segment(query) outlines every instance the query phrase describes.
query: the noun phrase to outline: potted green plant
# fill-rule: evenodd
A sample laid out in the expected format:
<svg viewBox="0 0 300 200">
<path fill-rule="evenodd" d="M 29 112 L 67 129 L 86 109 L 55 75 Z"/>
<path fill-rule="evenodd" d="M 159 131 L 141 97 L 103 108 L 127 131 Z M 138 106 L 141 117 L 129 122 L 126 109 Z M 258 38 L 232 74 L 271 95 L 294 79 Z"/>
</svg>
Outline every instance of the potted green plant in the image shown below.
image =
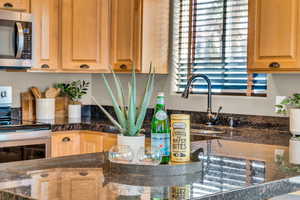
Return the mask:
<svg viewBox="0 0 300 200">
<path fill-rule="evenodd" d="M 296 164 L 300 164 L 299 154 L 300 150 L 300 140 L 298 136 L 300 135 L 300 94 L 292 94 L 294 95 L 285 99 L 278 105 L 275 106 L 278 108 L 278 113 L 285 114 L 289 113 L 290 123 L 290 131 L 293 135 L 289 142 L 289 159 L 290 163 Z"/>
<path fill-rule="evenodd" d="M 87 94 L 88 88 L 90 83 L 83 80 L 76 80 L 78 81 L 73 81 L 69 83 L 59 83 L 55 85 L 56 88 L 60 88 L 61 90 L 61 94 L 69 97 L 70 101 L 68 108 L 68 115 L 69 119 L 81 119 L 81 103 L 80 101 L 82 97 L 86 94 Z"/>
<path fill-rule="evenodd" d="M 294 136 L 296 135 L 300 135 L 300 94 L 292 94 L 294 95 L 283 100 L 280 104 L 276 105 L 277 109 L 278 109 L 277 112 L 281 114 L 289 114 L 290 122 L 290 131 Z"/>
<path fill-rule="evenodd" d="M 120 133 L 118 136 L 118 145 L 128 145 L 133 151 L 136 156 L 138 151 L 141 147 L 145 147 L 145 137 L 142 133 L 143 131 L 142 126 L 146 115 L 147 109 L 150 103 L 152 96 L 154 86 L 155 74 L 152 70 L 152 68 L 150 65 L 150 71 L 148 75 L 144 93 L 139 106 L 137 106 L 137 97 L 136 80 L 136 76 L 135 69 L 132 70 L 131 80 L 128 84 L 128 96 L 126 99 L 124 94 L 124 90 L 120 81 L 116 74 L 112 71 L 113 78 L 116 92 L 116 97 L 113 92 L 113 91 L 106 78 L 103 74 L 103 80 L 109 94 L 117 119 L 115 119 L 99 104 L 97 102 L 93 96 L 93 101 L 94 101 L 115 126 L 119 129 Z M 124 100 L 127 99 L 127 102 Z"/>
</svg>

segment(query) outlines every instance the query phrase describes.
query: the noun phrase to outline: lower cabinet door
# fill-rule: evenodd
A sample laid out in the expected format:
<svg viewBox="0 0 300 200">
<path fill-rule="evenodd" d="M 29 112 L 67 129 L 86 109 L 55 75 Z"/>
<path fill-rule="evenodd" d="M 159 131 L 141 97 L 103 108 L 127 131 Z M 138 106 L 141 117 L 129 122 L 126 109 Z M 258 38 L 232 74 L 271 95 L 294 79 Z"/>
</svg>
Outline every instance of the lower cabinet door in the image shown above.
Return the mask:
<svg viewBox="0 0 300 200">
<path fill-rule="evenodd" d="M 99 152 L 102 152 L 103 150 L 103 136 L 98 134 L 86 134 L 82 133 L 80 137 L 80 153 L 83 154 Z"/>
<path fill-rule="evenodd" d="M 62 175 L 62 199 L 65 200 L 101 200 L 101 197 L 99 193 L 101 190 L 103 183 L 104 179 L 102 171 L 102 169 L 93 169 L 95 170 L 87 169 L 88 170 L 83 169 L 79 169 L 77 170 L 73 170 L 69 172 L 63 172 Z"/>
<path fill-rule="evenodd" d="M 43 170 L 36 172 L 28 173 L 30 174 L 32 179 L 31 194 L 33 198 L 41 200 L 61 200 L 61 195 L 60 193 L 61 189 L 60 176 L 60 172 L 54 169 L 52 170 Z"/>
<path fill-rule="evenodd" d="M 76 133 L 72 133 L 60 134 L 59 133 L 53 135 L 51 141 L 51 152 L 52 157 L 55 157 L 73 155 L 80 154 L 80 135 Z"/>
</svg>

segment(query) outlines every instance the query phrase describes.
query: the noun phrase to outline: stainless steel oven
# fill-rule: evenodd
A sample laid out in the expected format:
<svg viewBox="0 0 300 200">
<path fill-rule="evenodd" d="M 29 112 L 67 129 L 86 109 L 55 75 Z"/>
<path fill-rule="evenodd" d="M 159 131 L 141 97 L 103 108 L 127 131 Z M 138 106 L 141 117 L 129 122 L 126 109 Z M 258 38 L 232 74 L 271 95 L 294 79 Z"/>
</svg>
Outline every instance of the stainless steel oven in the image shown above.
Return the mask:
<svg viewBox="0 0 300 200">
<path fill-rule="evenodd" d="M 4 10 L 0 10 L 0 68 L 27 68 L 31 67 L 32 63 L 32 16 L 27 13 L 8 11 Z"/>
<path fill-rule="evenodd" d="M 49 124 L 45 124 L 33 121 L 24 121 L 20 119 L 13 119 L 12 114 L 12 88 L 8 86 L 0 87 L 0 163 L 7 162 L 26 160 L 45 158 L 50 157 L 51 139 L 51 128 Z"/>
<path fill-rule="evenodd" d="M 20 130 L 4 131 L 0 130 L 0 163 L 3 163 L 15 161 L 30 160 L 37 159 L 46 158 L 50 157 L 51 139 L 50 140 L 51 130 L 39 130 L 36 128 L 31 130 Z"/>
</svg>

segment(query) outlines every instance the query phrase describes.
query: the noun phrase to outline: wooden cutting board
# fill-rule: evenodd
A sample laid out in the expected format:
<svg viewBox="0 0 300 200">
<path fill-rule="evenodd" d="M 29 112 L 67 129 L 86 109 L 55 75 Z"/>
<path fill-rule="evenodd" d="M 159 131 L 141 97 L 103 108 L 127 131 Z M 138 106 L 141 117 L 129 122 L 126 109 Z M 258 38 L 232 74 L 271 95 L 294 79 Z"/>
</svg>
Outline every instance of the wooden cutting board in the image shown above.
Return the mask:
<svg viewBox="0 0 300 200">
<path fill-rule="evenodd" d="M 35 99 L 33 95 L 30 91 L 26 92 L 21 93 L 21 97 L 22 115 L 22 120 L 27 121 L 32 121 L 36 119 L 36 112 Z M 68 97 L 56 97 L 55 106 L 55 117 L 58 118 L 64 118 L 68 116 L 68 103 L 69 101 Z"/>
<path fill-rule="evenodd" d="M 21 98 L 22 116 L 22 120 L 25 121 L 31 121 L 35 120 L 35 114 L 36 116 L 35 109 L 35 99 L 31 92 L 24 92 L 22 93 L 21 94 Z"/>
<path fill-rule="evenodd" d="M 56 109 L 55 114 L 56 118 L 63 118 L 68 117 L 68 109 L 69 99 L 66 97 L 56 97 L 55 106 Z"/>
</svg>

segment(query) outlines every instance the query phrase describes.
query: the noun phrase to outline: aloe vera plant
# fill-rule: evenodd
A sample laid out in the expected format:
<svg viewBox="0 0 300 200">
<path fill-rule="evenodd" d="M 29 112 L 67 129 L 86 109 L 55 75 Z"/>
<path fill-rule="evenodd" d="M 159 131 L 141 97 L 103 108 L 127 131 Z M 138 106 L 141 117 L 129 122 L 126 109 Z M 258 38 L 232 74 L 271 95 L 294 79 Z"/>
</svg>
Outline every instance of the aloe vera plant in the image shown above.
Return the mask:
<svg viewBox="0 0 300 200">
<path fill-rule="evenodd" d="M 135 69 L 132 70 L 132 75 L 131 80 L 128 84 L 128 99 L 126 103 L 123 87 L 120 80 L 113 70 L 111 70 L 113 77 L 117 95 L 115 96 L 112 89 L 107 80 L 105 74 L 102 75 L 103 79 L 111 100 L 117 119 L 115 119 L 99 104 L 97 102 L 93 96 L 92 99 L 100 108 L 113 124 L 119 129 L 120 133 L 126 136 L 135 136 L 139 135 L 142 131 L 142 126 L 146 115 L 147 109 L 149 105 L 151 100 L 154 87 L 155 73 L 150 64 L 150 72 L 149 72 L 145 89 L 143 98 L 139 106 L 137 108 L 137 99 L 136 80 L 136 76 Z"/>
</svg>

